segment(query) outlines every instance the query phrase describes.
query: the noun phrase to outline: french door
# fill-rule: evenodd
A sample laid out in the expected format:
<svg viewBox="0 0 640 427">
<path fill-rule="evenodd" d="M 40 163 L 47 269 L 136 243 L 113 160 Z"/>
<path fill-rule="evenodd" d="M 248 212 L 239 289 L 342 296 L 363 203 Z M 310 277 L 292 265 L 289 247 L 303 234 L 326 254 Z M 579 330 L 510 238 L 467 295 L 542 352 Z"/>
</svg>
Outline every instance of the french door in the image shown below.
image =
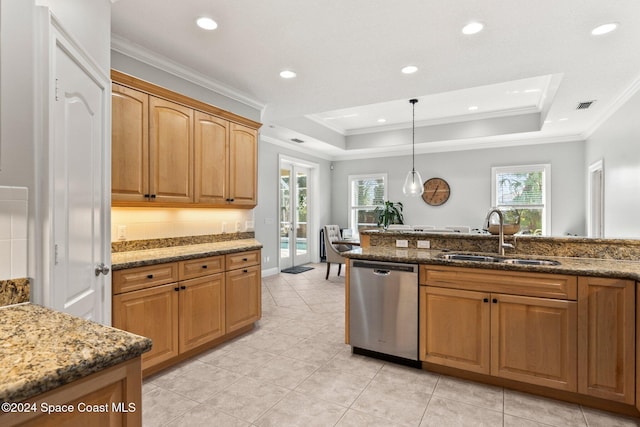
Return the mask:
<svg viewBox="0 0 640 427">
<path fill-rule="evenodd" d="M 282 159 L 280 163 L 279 188 L 279 204 L 280 212 L 279 216 L 280 236 L 280 269 L 284 269 L 310 262 L 310 240 L 309 229 L 310 207 L 309 187 L 310 179 L 310 169 L 301 165 Z"/>
</svg>

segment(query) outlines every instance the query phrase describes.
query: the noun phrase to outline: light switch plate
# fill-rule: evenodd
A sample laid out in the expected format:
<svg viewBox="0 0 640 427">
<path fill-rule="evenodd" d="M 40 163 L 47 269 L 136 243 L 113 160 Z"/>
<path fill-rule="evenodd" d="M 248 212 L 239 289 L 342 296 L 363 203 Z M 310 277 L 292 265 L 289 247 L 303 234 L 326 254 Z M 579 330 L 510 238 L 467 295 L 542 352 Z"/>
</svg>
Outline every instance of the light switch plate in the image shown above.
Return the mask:
<svg viewBox="0 0 640 427">
<path fill-rule="evenodd" d="M 408 240 L 396 240 L 396 247 L 403 248 L 408 248 Z"/>
</svg>

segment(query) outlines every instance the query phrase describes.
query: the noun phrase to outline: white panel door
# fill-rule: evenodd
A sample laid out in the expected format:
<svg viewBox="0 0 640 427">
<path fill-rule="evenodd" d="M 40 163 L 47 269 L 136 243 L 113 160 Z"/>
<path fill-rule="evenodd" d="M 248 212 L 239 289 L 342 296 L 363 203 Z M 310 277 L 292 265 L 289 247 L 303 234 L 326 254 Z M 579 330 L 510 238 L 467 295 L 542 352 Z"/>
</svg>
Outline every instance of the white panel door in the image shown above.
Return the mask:
<svg viewBox="0 0 640 427">
<path fill-rule="evenodd" d="M 109 305 L 105 301 L 105 296 L 110 296 L 105 290 L 106 280 L 111 280 L 107 268 L 95 270 L 110 259 L 110 254 L 105 253 L 105 239 L 110 239 L 104 232 L 108 216 L 106 175 L 105 166 L 105 134 L 106 125 L 104 84 L 97 79 L 74 51 L 55 34 L 52 55 L 55 84 L 52 123 L 52 139 L 50 148 L 52 189 L 52 235 L 53 247 L 51 295 L 54 308 L 78 316 L 109 324 Z"/>
</svg>

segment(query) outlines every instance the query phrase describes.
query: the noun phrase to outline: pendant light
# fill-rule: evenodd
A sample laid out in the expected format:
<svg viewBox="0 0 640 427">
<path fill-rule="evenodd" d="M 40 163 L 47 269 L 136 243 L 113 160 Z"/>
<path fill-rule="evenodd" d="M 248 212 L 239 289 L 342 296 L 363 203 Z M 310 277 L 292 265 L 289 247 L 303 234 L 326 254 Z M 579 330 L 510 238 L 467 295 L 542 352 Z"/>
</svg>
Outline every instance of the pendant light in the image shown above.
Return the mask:
<svg viewBox="0 0 640 427">
<path fill-rule="evenodd" d="M 422 195 L 424 191 L 422 178 L 419 172 L 415 171 L 415 104 L 419 101 L 416 99 L 409 100 L 413 107 L 412 134 L 412 170 L 408 173 L 403 186 L 403 193 L 407 196 L 417 197 Z"/>
</svg>

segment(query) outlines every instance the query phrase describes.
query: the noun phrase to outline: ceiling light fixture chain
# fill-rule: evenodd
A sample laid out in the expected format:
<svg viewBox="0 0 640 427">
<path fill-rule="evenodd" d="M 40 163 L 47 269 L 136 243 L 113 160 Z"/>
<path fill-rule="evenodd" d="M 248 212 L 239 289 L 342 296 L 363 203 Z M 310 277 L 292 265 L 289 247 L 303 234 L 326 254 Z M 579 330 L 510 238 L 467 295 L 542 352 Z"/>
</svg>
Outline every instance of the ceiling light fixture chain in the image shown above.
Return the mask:
<svg viewBox="0 0 640 427">
<path fill-rule="evenodd" d="M 418 99 L 410 99 L 409 101 L 412 105 L 413 110 L 412 121 L 412 169 L 407 175 L 403 188 L 403 192 L 405 195 L 414 197 L 422 195 L 424 190 L 421 174 L 415 170 L 415 105 L 418 101 Z"/>
</svg>

